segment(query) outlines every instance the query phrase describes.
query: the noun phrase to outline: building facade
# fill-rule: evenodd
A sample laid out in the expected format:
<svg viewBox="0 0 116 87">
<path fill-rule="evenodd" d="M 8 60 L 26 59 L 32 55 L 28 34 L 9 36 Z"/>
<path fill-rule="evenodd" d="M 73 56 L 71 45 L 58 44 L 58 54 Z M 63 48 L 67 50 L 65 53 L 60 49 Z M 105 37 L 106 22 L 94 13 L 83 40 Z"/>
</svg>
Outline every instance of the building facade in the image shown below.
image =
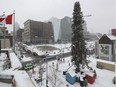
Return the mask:
<svg viewBox="0 0 116 87">
<path fill-rule="evenodd" d="M 116 37 L 111 35 L 108 35 L 104 34 L 99 40 L 99 58 L 105 60 L 112 61 L 116 61 Z"/>
<path fill-rule="evenodd" d="M 71 25 L 72 27 L 72 21 L 71 17 L 65 16 L 64 18 L 60 19 L 53 17 L 50 19 L 48 20 L 52 22 L 54 31 L 55 42 L 71 42 L 72 36 L 72 30 Z M 83 24 L 82 24 L 84 31 L 83 31 L 85 39 L 88 40 L 90 36 L 90 33 L 87 31 L 86 22 L 85 20 Z"/>
<path fill-rule="evenodd" d="M 7 48 L 11 48 L 13 45 L 13 36 L 7 35 L 6 34 L 4 38 L 4 36 L 0 36 L 0 48 L 2 49 Z"/>
<path fill-rule="evenodd" d="M 57 18 L 53 17 L 52 18 L 48 20 L 51 22 L 52 22 L 54 31 L 54 41 L 57 42 L 58 40 L 59 33 L 60 27 L 60 22 L 61 20 Z"/>
<path fill-rule="evenodd" d="M 63 42 L 71 42 L 72 36 L 72 30 L 71 25 L 72 27 L 72 22 L 70 17 L 67 16 L 65 17 L 62 19 L 61 18 L 60 27 L 59 36 L 58 40 L 62 41 Z"/>
<path fill-rule="evenodd" d="M 23 35 L 23 41 L 24 43 L 28 43 L 31 44 L 29 43 L 35 44 L 40 43 L 41 44 L 46 43 L 50 43 L 54 42 L 54 39 L 53 26 L 51 22 L 46 23 L 32 20 L 27 20 L 24 24 L 24 31 L 22 37 Z"/>
<path fill-rule="evenodd" d="M 17 41 L 22 42 L 22 34 L 24 31 L 24 29 L 18 29 L 17 32 L 16 36 L 17 34 Z"/>
<path fill-rule="evenodd" d="M 6 26 L 4 30 L 4 27 L 0 27 L 0 49 L 9 48 L 11 48 L 13 45 L 13 36 L 8 33 L 7 27 Z"/>
</svg>

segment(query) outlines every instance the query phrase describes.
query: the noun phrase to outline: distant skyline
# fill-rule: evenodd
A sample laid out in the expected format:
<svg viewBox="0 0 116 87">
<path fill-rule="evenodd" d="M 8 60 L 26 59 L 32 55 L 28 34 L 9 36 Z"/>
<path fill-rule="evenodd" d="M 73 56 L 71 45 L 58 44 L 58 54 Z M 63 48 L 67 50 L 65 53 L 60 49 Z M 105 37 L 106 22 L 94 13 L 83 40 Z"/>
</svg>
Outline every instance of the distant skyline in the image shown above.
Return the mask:
<svg viewBox="0 0 116 87">
<path fill-rule="evenodd" d="M 65 17 L 66 16 L 72 17 L 73 10 L 74 4 L 77 0 L 4 0 L 0 0 L 0 15 L 2 15 L 4 11 L 6 15 L 14 13 L 13 12 L 14 9 L 15 11 L 15 21 L 19 23 L 20 27 L 22 28 L 25 26 L 23 25 L 26 20 L 30 19 L 38 21 L 46 21 L 53 17 L 55 17 L 61 19 Z M 116 0 L 78 0 L 80 2 L 82 13 L 83 11 L 83 15 L 92 15 L 91 17 L 83 18 L 86 20 L 87 24 L 87 30 L 90 32 L 95 33 L 97 32 L 104 33 L 108 34 L 110 29 L 116 28 Z M 13 30 L 11 25 L 8 25 L 8 30 L 11 31 Z"/>
</svg>

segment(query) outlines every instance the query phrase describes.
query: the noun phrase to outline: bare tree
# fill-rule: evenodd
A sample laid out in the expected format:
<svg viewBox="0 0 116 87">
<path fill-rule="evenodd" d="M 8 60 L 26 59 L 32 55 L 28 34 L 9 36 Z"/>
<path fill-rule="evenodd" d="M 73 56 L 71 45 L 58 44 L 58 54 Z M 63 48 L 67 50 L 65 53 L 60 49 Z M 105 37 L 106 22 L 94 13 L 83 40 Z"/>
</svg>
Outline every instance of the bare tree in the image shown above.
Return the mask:
<svg viewBox="0 0 116 87">
<path fill-rule="evenodd" d="M 50 71 L 48 78 L 52 86 L 53 87 L 60 87 L 61 83 L 62 85 L 63 83 L 60 79 L 58 75 L 58 69 L 55 69 L 55 68 L 51 66 L 49 67 Z"/>
</svg>

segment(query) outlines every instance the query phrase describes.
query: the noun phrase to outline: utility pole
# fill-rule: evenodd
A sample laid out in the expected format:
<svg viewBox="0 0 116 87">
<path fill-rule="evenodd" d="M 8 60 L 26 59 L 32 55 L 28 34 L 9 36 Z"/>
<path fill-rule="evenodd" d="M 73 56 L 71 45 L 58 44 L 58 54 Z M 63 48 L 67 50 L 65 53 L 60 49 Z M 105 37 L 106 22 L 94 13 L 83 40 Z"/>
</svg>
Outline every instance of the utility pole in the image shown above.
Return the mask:
<svg viewBox="0 0 116 87">
<path fill-rule="evenodd" d="M 16 41 L 15 36 L 15 9 L 13 13 L 14 18 L 13 21 L 14 19 L 13 23 L 14 21 L 13 26 L 13 50 L 15 53 L 15 39 Z"/>
<path fill-rule="evenodd" d="M 4 25 L 4 50 L 6 46 L 6 33 L 5 26 L 5 22 Z M 4 17 L 5 16 L 5 12 L 3 12 Z"/>
</svg>

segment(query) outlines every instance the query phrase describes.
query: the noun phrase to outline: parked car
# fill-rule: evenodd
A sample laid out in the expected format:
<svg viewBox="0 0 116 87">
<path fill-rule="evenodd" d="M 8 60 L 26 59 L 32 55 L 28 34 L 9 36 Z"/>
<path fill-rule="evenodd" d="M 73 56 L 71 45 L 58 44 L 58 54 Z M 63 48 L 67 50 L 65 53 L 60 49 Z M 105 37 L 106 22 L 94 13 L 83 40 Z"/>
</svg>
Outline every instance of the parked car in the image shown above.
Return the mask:
<svg viewBox="0 0 116 87">
<path fill-rule="evenodd" d="M 37 56 L 39 55 L 35 52 L 33 52 L 34 57 L 35 56 Z"/>
<path fill-rule="evenodd" d="M 39 57 L 44 58 L 46 58 L 46 55 L 39 55 Z"/>
<path fill-rule="evenodd" d="M 31 63 L 27 63 L 24 67 L 25 70 L 28 70 L 34 68 L 34 65 Z"/>
</svg>

